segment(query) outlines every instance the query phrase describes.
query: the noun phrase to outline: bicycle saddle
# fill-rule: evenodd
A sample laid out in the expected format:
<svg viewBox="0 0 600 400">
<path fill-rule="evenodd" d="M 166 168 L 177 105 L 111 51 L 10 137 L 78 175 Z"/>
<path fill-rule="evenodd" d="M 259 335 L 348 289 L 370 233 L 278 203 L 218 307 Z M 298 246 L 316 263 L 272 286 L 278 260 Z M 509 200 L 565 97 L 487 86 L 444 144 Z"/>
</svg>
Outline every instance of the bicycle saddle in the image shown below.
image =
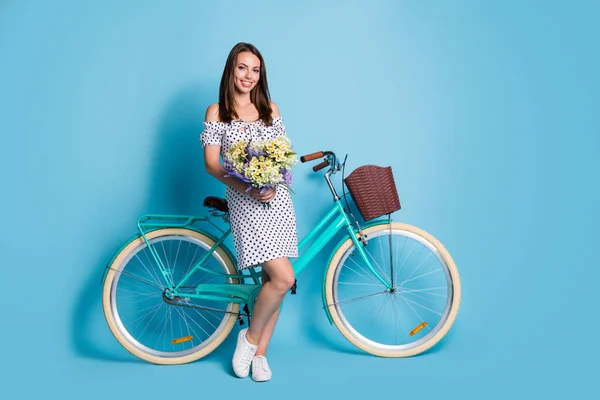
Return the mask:
<svg viewBox="0 0 600 400">
<path fill-rule="evenodd" d="M 228 207 L 226 199 L 221 198 L 213 196 L 207 196 L 202 204 L 206 207 L 211 207 L 223 212 L 228 212 Z"/>
</svg>

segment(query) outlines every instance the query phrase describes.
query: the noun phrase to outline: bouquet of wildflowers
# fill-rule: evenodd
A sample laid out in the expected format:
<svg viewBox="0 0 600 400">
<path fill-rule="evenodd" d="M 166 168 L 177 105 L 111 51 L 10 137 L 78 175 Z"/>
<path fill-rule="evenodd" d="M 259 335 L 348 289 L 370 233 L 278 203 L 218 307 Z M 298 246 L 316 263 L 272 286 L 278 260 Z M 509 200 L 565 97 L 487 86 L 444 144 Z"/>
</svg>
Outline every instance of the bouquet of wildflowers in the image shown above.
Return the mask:
<svg viewBox="0 0 600 400">
<path fill-rule="evenodd" d="M 292 176 L 291 167 L 297 163 L 296 153 L 292 151 L 292 147 L 289 138 L 285 136 L 280 136 L 272 139 L 252 142 L 244 141 L 237 141 L 224 156 L 224 168 L 227 173 L 226 177 L 234 177 L 248 184 L 247 192 L 254 187 L 261 189 L 261 193 L 280 184 L 290 191 Z M 265 206 L 271 206 L 265 202 Z"/>
</svg>

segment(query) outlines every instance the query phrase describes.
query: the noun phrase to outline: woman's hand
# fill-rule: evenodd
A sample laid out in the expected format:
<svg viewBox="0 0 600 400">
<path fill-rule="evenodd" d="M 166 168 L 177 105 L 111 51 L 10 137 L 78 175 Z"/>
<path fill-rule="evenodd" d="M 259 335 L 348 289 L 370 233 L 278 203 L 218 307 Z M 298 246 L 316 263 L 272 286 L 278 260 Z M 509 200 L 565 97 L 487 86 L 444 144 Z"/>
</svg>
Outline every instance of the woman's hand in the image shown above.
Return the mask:
<svg viewBox="0 0 600 400">
<path fill-rule="evenodd" d="M 276 189 L 274 188 L 269 188 L 263 191 L 262 195 L 260 192 L 261 190 L 253 187 L 248 193 L 253 197 L 258 200 L 262 202 L 269 202 L 275 197 L 276 193 Z"/>
</svg>

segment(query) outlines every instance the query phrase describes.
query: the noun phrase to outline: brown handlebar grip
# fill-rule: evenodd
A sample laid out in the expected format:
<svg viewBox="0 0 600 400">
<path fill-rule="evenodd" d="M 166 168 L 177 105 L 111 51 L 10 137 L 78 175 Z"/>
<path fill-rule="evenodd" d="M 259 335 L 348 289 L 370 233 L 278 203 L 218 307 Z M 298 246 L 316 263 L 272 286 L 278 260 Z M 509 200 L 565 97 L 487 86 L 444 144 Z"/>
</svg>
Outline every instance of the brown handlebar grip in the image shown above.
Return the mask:
<svg viewBox="0 0 600 400">
<path fill-rule="evenodd" d="M 313 167 L 313 171 L 316 172 L 325 167 L 329 166 L 329 162 L 328 161 L 324 161 Z"/>
<path fill-rule="evenodd" d="M 302 163 L 323 157 L 324 157 L 324 155 L 322 151 L 320 151 L 318 152 L 313 153 L 303 156 L 300 157 Z"/>
</svg>

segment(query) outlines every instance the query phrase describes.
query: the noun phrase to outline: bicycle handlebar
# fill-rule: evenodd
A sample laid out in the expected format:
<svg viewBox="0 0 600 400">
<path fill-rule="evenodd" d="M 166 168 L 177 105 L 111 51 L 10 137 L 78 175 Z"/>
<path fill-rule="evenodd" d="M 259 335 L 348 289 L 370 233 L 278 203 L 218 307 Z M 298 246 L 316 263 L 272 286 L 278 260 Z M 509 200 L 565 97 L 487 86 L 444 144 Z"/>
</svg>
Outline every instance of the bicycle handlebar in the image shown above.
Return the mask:
<svg viewBox="0 0 600 400">
<path fill-rule="evenodd" d="M 326 157 L 324 161 L 313 167 L 313 171 L 316 172 L 328 166 L 333 165 L 333 172 L 334 174 L 336 169 L 340 165 L 337 163 L 335 154 L 330 151 L 318 151 L 320 152 L 311 153 L 307 155 L 300 157 L 301 162 L 305 162 L 314 160 L 322 157 Z"/>
<path fill-rule="evenodd" d="M 319 151 L 321 152 L 317 152 L 313 153 L 303 156 L 300 157 L 301 162 L 303 163 L 307 161 L 311 161 L 319 158 L 324 157 L 324 155 L 323 151 Z"/>
<path fill-rule="evenodd" d="M 313 167 L 313 171 L 316 172 L 328 166 L 329 166 L 329 161 L 326 160 Z"/>
</svg>

